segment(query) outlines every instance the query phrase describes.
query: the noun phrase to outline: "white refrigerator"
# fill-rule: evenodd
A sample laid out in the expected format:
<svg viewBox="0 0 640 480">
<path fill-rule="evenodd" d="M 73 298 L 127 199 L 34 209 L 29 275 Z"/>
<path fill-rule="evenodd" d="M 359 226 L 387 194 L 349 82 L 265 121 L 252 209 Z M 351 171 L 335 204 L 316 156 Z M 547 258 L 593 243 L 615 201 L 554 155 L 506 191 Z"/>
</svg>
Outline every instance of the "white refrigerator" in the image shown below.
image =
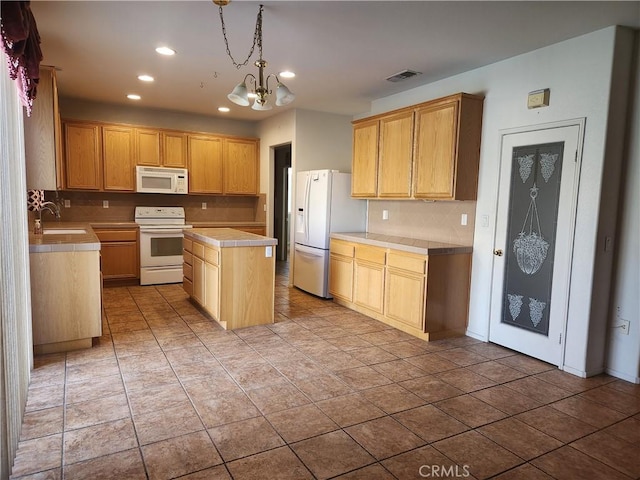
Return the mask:
<svg viewBox="0 0 640 480">
<path fill-rule="evenodd" d="M 329 246 L 329 235 L 333 232 L 364 232 L 366 227 L 366 200 L 351 199 L 351 174 L 338 172 L 337 170 L 314 170 L 297 173 L 294 210 L 295 220 L 295 236 L 293 270 L 293 284 L 302 290 L 323 298 L 331 298 L 328 292 Z"/>
</svg>

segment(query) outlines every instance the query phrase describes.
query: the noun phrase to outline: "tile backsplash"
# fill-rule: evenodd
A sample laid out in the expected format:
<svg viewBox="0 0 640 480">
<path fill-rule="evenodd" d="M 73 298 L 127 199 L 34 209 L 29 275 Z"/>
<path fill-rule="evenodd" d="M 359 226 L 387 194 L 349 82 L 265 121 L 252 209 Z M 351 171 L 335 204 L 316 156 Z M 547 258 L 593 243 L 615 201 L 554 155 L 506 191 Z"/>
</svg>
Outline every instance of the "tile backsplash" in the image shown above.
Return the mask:
<svg viewBox="0 0 640 480">
<path fill-rule="evenodd" d="M 134 211 L 136 206 L 181 206 L 185 208 L 186 222 L 265 222 L 266 216 L 263 207 L 267 197 L 263 194 L 254 197 L 242 196 L 182 195 L 123 193 L 91 192 L 65 191 L 58 192 L 46 191 L 45 196 L 46 200 L 56 201 L 56 193 L 58 202 L 61 206 L 61 221 L 74 222 L 125 222 L 134 221 Z M 43 211 L 43 221 L 54 221 L 53 216 Z M 70 208 L 64 208 L 64 200 L 70 200 Z M 108 201 L 108 208 L 103 207 L 103 201 Z M 207 203 L 207 209 L 202 209 L 202 202 Z"/>
<path fill-rule="evenodd" d="M 476 206 L 476 201 L 430 201 L 410 200 L 404 201 L 369 200 L 368 205 L 368 232 L 436 241 L 472 247 L 473 243 Z M 467 214 L 467 226 L 461 225 L 462 214 Z M 388 220 L 383 220 L 383 210 L 388 211 Z"/>
</svg>

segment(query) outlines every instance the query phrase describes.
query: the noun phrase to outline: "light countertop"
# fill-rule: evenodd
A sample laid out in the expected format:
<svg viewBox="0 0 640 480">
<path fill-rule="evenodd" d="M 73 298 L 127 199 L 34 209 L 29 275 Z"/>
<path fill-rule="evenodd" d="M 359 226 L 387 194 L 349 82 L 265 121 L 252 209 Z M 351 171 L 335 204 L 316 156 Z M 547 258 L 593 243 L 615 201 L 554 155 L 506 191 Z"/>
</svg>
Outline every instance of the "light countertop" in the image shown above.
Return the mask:
<svg viewBox="0 0 640 480">
<path fill-rule="evenodd" d="M 390 248 L 407 252 L 425 255 L 458 254 L 463 253 L 472 253 L 472 246 L 464 246 L 413 238 L 393 236 L 381 234 L 362 232 L 349 232 L 347 233 L 331 233 L 331 238 L 361 243 L 386 248 Z"/>
<path fill-rule="evenodd" d="M 264 246 L 277 245 L 277 239 L 250 233 L 230 228 L 195 228 L 184 230 L 184 234 L 185 238 L 190 238 L 212 246 L 221 247 Z"/>
<path fill-rule="evenodd" d="M 60 233 L 35 235 L 33 232 L 33 223 L 30 224 L 29 243 L 29 253 L 58 252 L 85 251 L 95 251 L 100 250 L 100 241 L 92 229 L 90 223 L 76 222 L 48 222 L 43 224 L 43 230 L 84 230 L 86 233 Z"/>
</svg>

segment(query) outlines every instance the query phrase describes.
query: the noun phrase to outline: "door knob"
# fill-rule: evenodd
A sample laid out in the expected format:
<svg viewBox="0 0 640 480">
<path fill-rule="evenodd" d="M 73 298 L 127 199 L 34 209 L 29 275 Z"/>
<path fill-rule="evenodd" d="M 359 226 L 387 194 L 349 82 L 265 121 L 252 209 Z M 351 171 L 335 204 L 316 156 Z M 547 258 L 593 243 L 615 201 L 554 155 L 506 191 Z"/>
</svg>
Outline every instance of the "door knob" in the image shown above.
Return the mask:
<svg viewBox="0 0 640 480">
<path fill-rule="evenodd" d="M 493 251 L 494 255 L 498 256 L 502 256 L 503 255 L 503 251 L 501 249 L 497 249 Z"/>
</svg>

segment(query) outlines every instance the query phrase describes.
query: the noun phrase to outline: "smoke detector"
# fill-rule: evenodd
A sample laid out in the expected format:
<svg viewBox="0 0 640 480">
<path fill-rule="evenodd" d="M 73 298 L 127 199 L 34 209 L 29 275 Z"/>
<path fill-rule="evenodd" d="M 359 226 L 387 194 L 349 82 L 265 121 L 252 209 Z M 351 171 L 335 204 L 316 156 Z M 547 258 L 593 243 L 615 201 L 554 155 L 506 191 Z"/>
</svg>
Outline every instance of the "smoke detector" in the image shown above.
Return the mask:
<svg viewBox="0 0 640 480">
<path fill-rule="evenodd" d="M 387 81 L 394 82 L 398 82 L 421 74 L 423 73 L 406 69 L 404 70 L 399 72 L 391 76 L 386 78 Z"/>
</svg>

